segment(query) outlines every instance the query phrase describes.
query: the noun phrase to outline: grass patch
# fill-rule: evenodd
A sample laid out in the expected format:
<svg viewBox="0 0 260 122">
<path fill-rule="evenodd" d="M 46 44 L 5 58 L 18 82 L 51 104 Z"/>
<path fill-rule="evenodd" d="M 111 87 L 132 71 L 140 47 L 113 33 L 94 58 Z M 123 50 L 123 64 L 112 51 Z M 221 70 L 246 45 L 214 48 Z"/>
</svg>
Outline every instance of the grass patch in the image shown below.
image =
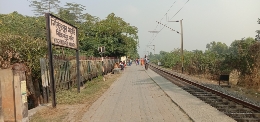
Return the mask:
<svg viewBox="0 0 260 122">
<path fill-rule="evenodd" d="M 77 93 L 77 89 L 75 88 L 68 90 L 61 91 L 56 94 L 57 98 L 57 104 L 82 104 L 89 100 L 89 99 L 94 97 L 95 96 L 100 94 L 98 93 L 104 93 L 102 92 L 110 87 L 110 86 L 114 81 L 116 77 L 112 76 L 115 78 L 111 78 L 105 81 L 104 82 L 102 77 L 97 77 L 97 78 L 92 80 L 92 81 L 85 83 L 83 89 L 82 87 L 80 93 Z M 118 75 L 116 74 L 112 74 L 116 76 Z"/>
<path fill-rule="evenodd" d="M 77 88 L 73 88 L 69 90 L 67 90 L 61 91 L 56 93 L 57 104 L 56 108 L 47 107 L 39 111 L 31 117 L 30 116 L 30 121 L 35 122 L 56 122 L 65 121 L 76 120 L 79 118 L 81 118 L 84 113 L 89 107 L 93 103 L 102 95 L 121 74 L 110 74 L 105 76 L 107 81 L 103 81 L 103 77 L 98 77 L 92 80 L 85 83 L 83 87 L 81 87 L 80 93 L 77 93 Z M 75 114 L 73 114 L 69 113 L 73 110 Z"/>
</svg>

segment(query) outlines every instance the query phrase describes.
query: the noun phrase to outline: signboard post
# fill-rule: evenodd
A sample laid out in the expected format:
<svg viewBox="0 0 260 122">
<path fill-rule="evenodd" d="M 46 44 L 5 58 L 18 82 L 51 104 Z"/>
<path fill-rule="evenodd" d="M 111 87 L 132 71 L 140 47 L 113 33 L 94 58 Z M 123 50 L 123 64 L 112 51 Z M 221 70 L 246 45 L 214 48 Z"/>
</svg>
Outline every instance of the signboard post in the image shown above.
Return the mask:
<svg viewBox="0 0 260 122">
<path fill-rule="evenodd" d="M 54 45 L 75 49 L 77 54 L 76 53 L 77 69 L 77 74 L 78 92 L 80 92 L 80 82 L 79 78 L 80 74 L 79 69 L 79 57 L 78 42 L 77 38 L 78 34 L 77 28 L 74 26 L 49 13 L 47 13 L 45 14 L 46 22 L 47 39 L 48 47 L 49 62 L 50 74 L 50 78 L 52 95 L 52 107 L 56 107 L 56 94 L 54 77 L 53 60 L 52 45 Z"/>
<path fill-rule="evenodd" d="M 100 46 L 102 47 L 98 47 L 98 50 L 101 56 L 101 60 L 102 72 L 103 79 L 105 82 L 104 71 L 104 59 L 103 54 L 105 51 L 105 46 Z"/>
<path fill-rule="evenodd" d="M 98 48 L 99 53 L 104 53 L 105 51 L 105 47 L 103 46 L 99 47 Z"/>
</svg>

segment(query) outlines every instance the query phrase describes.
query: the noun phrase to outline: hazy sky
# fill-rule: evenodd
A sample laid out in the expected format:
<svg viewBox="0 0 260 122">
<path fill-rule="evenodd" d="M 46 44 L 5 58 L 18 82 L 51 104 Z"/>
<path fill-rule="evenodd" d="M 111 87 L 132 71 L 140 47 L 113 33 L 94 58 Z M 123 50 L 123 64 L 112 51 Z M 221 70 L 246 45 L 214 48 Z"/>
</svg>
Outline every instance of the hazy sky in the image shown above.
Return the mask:
<svg viewBox="0 0 260 122">
<path fill-rule="evenodd" d="M 171 23 L 167 22 L 167 18 L 171 20 L 178 20 L 183 19 L 184 49 L 189 50 L 193 50 L 197 49 L 202 50 L 206 50 L 206 44 L 215 41 L 226 43 L 228 46 L 236 39 L 240 39 L 244 37 L 255 37 L 255 31 L 260 29 L 260 25 L 256 23 L 259 17 L 260 19 L 260 0 L 190 0 L 184 7 L 184 4 L 189 0 L 60 0 L 63 5 L 67 2 L 74 2 L 86 6 L 86 10 L 85 12 L 103 19 L 109 14 L 113 12 L 118 16 L 122 18 L 127 22 L 134 26 L 138 27 L 139 31 L 138 34 L 140 43 L 140 47 L 138 50 L 141 57 L 148 51 L 153 52 L 152 47 L 147 48 L 147 45 L 155 45 L 156 54 L 161 50 L 169 52 L 175 48 L 180 48 L 181 44 L 181 35 L 167 28 L 162 29 L 162 26 L 158 26 L 156 30 L 163 30 L 156 35 L 148 32 L 155 29 L 157 25 L 156 21 L 159 21 L 180 32 L 180 23 L 172 22 Z M 33 16 L 32 10 L 29 6 L 29 2 L 26 0 L 0 0 L 0 13 L 10 13 L 17 10 L 21 14 Z M 183 7 L 183 8 L 175 17 L 174 15 Z M 167 16 L 165 15 L 168 10 Z"/>
</svg>

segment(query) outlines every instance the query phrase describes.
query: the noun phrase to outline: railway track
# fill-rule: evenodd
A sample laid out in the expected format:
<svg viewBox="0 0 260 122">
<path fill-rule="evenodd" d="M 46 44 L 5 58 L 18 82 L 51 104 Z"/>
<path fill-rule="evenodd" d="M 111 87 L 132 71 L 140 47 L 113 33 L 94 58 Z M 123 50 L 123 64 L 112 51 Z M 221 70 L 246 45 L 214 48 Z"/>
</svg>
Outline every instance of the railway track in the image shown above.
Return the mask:
<svg viewBox="0 0 260 122">
<path fill-rule="evenodd" d="M 235 97 L 222 92 L 217 90 L 198 83 L 191 80 L 177 73 L 171 72 L 168 71 L 155 65 L 152 64 L 148 67 L 168 80 L 170 81 L 184 90 L 195 96 L 203 101 L 208 104 L 229 116 L 230 117 L 239 122 L 260 122 L 260 107 Z"/>
</svg>

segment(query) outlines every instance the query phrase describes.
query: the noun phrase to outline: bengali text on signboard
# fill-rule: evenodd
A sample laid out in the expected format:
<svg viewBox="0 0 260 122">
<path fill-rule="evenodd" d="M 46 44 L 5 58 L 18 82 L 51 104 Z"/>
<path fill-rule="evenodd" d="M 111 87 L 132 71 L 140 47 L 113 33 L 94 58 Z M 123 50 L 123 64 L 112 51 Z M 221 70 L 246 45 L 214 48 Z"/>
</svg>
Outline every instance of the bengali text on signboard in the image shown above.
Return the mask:
<svg viewBox="0 0 260 122">
<path fill-rule="evenodd" d="M 76 39 L 77 33 L 77 29 L 74 27 L 62 21 L 54 16 L 49 15 L 50 23 L 49 25 L 50 29 L 50 35 L 52 44 L 62 46 L 71 48 L 76 49 L 77 49 L 77 37 Z"/>
</svg>

